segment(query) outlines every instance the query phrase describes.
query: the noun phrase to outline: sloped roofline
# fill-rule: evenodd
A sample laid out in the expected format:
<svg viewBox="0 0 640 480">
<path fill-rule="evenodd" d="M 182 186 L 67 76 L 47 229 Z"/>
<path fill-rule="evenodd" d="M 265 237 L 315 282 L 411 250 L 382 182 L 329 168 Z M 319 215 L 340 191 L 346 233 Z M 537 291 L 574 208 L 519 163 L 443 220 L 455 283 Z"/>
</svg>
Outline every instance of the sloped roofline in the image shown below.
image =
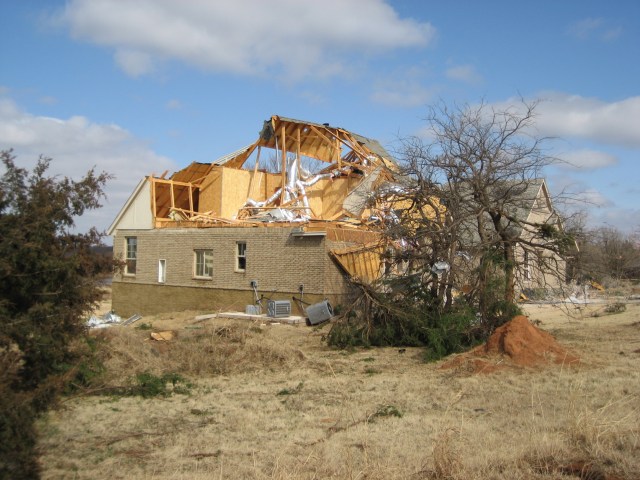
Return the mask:
<svg viewBox="0 0 640 480">
<path fill-rule="evenodd" d="M 138 184 L 132 193 L 127 200 L 123 207 L 122 207 L 114 220 L 107 230 L 107 235 L 112 235 L 115 231 L 118 224 L 137 196 L 144 186 L 148 179 L 149 178 L 145 176 Z"/>
</svg>

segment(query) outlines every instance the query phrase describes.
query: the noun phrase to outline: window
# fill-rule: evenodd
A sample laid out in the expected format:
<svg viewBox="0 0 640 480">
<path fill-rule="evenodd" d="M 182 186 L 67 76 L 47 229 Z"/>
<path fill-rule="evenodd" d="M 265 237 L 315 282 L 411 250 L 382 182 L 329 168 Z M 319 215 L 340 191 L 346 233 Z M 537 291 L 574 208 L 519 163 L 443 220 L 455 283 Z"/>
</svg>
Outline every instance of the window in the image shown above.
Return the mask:
<svg viewBox="0 0 640 480">
<path fill-rule="evenodd" d="M 213 278 L 213 250 L 195 250 L 195 278 Z"/>
<path fill-rule="evenodd" d="M 125 259 L 126 263 L 125 268 L 125 275 L 136 275 L 137 259 L 137 237 L 125 237 L 125 248 L 126 252 Z"/>
<path fill-rule="evenodd" d="M 158 282 L 161 283 L 165 283 L 166 279 L 166 260 L 162 259 L 161 258 L 158 262 Z"/>
<path fill-rule="evenodd" d="M 236 271 L 240 272 L 244 272 L 246 269 L 246 242 L 237 242 L 236 247 Z"/>
<path fill-rule="evenodd" d="M 524 267 L 524 279 L 526 280 L 530 280 L 531 278 L 531 268 L 529 256 L 529 253 L 526 249 L 524 252 L 524 259 L 523 263 Z"/>
</svg>

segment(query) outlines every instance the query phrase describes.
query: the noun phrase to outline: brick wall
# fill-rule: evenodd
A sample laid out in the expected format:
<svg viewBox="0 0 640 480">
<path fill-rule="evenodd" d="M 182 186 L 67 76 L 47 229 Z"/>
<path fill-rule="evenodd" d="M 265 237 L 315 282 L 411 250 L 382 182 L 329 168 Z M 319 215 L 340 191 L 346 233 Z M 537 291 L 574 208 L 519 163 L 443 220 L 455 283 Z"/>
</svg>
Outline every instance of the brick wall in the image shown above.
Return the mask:
<svg viewBox="0 0 640 480">
<path fill-rule="evenodd" d="M 125 236 L 137 237 L 137 267 L 135 276 L 116 274 L 113 280 L 113 306 L 119 315 L 128 316 L 134 313 L 149 314 L 166 311 L 234 309 L 244 311 L 244 305 L 253 303 L 253 292 L 250 286 L 251 280 L 257 280 L 259 293 L 271 299 L 290 299 L 298 294 L 300 284 L 304 285 L 305 301 L 311 303 L 327 298 L 339 303 L 346 288 L 344 274 L 328 255 L 326 238 L 320 236 L 291 237 L 291 228 L 261 228 L 230 227 L 226 228 L 131 230 L 119 230 L 114 237 L 114 256 L 124 257 Z M 211 249 L 214 256 L 213 279 L 194 279 L 194 253 L 195 249 Z M 236 244 L 246 242 L 246 272 L 236 272 Z M 166 261 L 166 283 L 158 284 L 158 262 L 161 258 Z"/>
<path fill-rule="evenodd" d="M 113 302 L 113 310 L 125 319 L 135 314 L 152 315 L 161 313 L 191 310 L 202 313 L 212 313 L 220 311 L 244 311 L 246 305 L 254 303 L 252 292 L 245 291 L 191 287 L 178 287 L 166 285 L 114 282 L 112 286 Z M 332 295 L 326 296 L 314 294 L 305 294 L 304 301 L 310 304 L 322 301 L 327 298 L 333 306 L 340 304 L 343 300 L 342 295 Z M 287 294 L 281 293 L 273 295 L 273 300 L 291 300 L 292 304 L 292 314 L 297 315 L 304 315 L 298 303 L 292 300 L 293 292 Z M 265 309 L 267 299 L 263 302 Z M 296 291 L 295 297 L 300 298 Z"/>
</svg>

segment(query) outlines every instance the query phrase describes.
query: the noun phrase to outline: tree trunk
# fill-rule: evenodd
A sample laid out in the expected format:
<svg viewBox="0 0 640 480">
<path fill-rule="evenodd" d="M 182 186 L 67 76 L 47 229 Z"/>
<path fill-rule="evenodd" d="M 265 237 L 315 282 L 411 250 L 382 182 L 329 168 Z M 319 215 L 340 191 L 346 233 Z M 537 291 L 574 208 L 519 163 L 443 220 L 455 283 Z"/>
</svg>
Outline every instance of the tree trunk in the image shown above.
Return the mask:
<svg viewBox="0 0 640 480">
<path fill-rule="evenodd" d="M 515 253 L 513 245 L 509 242 L 504 242 L 504 258 L 505 264 L 504 268 L 505 280 L 505 287 L 504 300 L 509 303 L 515 303 Z"/>
</svg>

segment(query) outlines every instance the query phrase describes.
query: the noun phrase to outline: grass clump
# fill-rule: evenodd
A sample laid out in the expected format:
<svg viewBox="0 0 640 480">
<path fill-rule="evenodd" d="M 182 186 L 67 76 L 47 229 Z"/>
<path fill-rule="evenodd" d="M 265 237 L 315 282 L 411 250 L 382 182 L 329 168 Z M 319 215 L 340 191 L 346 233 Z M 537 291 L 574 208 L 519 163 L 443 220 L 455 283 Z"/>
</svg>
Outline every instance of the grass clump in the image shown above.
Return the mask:
<svg viewBox="0 0 640 480">
<path fill-rule="evenodd" d="M 621 313 L 626 311 L 626 304 L 619 302 L 617 302 L 606 306 L 604 310 L 606 314 L 616 314 Z"/>
<path fill-rule="evenodd" d="M 279 396 L 285 396 L 297 394 L 301 391 L 304 385 L 304 382 L 300 382 L 296 387 L 290 388 L 285 388 L 279 391 L 276 395 Z"/>
<path fill-rule="evenodd" d="M 369 417 L 369 421 L 373 421 L 377 418 L 391 417 L 402 418 L 403 414 L 396 406 L 389 404 L 380 405 L 376 411 Z"/>
<path fill-rule="evenodd" d="M 68 395 L 98 385 L 102 382 L 106 371 L 106 367 L 100 354 L 100 349 L 103 348 L 104 338 L 87 335 L 77 342 L 76 346 L 80 359 L 75 365 L 69 364 L 63 364 L 62 367 L 68 371 L 70 375 L 70 380 L 63 390 L 63 393 Z"/>
<path fill-rule="evenodd" d="M 187 395 L 191 393 L 192 384 L 179 374 L 171 372 L 159 376 L 149 372 L 136 373 L 132 380 L 132 385 L 121 387 L 120 386 L 104 388 L 103 393 L 114 396 L 140 396 L 146 399 L 158 397 L 167 397 L 173 394 L 182 394 Z"/>
<path fill-rule="evenodd" d="M 131 394 L 140 396 L 146 398 L 161 396 L 167 397 L 173 393 L 182 394 L 188 394 L 192 385 L 183 377 L 176 373 L 167 373 L 160 376 L 155 375 L 148 372 L 143 372 L 136 375 L 135 380 L 136 384 L 132 387 Z"/>
<path fill-rule="evenodd" d="M 616 302 L 607 305 L 602 309 L 591 314 L 592 317 L 597 318 L 603 314 L 608 315 L 612 315 L 624 313 L 626 310 L 626 304 L 621 302 Z"/>
</svg>

